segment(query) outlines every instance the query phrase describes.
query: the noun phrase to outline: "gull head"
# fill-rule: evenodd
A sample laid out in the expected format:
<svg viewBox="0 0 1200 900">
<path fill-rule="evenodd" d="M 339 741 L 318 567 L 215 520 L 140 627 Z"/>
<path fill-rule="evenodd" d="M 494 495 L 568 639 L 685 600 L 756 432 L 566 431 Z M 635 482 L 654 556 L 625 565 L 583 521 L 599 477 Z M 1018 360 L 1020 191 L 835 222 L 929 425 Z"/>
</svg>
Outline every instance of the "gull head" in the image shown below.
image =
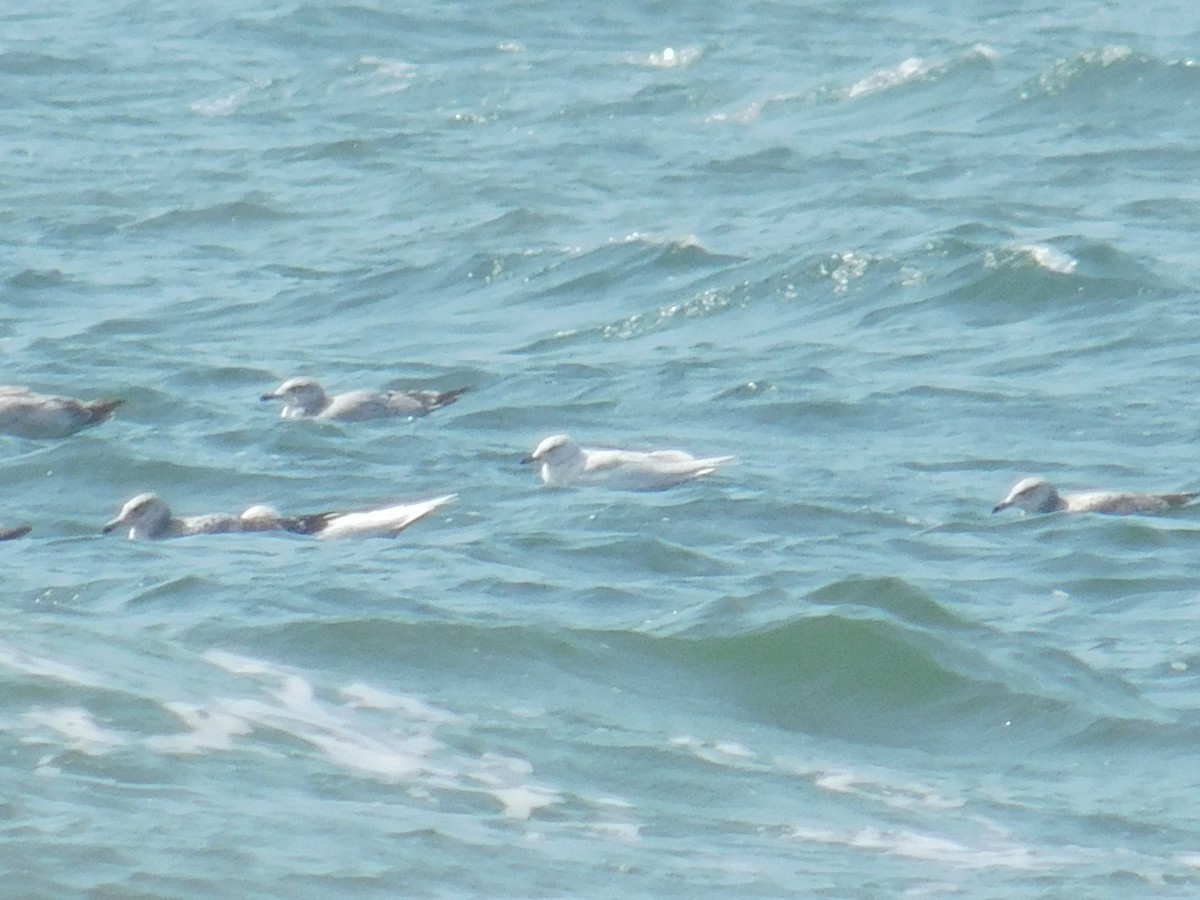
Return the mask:
<svg viewBox="0 0 1200 900">
<path fill-rule="evenodd" d="M 586 468 L 587 462 L 586 452 L 566 434 L 556 434 L 542 440 L 531 454 L 520 461 L 524 464 L 537 464 L 540 476 L 545 485 L 555 487 L 569 485 L 577 474 Z"/>
<path fill-rule="evenodd" d="M 274 390 L 261 396 L 261 401 L 283 400 L 285 404 L 282 416 L 287 417 L 294 415 L 315 415 L 329 402 L 325 393 L 316 380 L 305 377 L 295 377 L 285 381 Z"/>
<path fill-rule="evenodd" d="M 1014 507 L 1028 513 L 1046 513 L 1058 510 L 1062 506 L 1062 501 L 1054 486 L 1043 478 L 1031 477 L 1022 480 L 1013 486 L 1006 498 L 993 508 L 993 513 Z"/>
<path fill-rule="evenodd" d="M 103 526 L 103 533 L 107 534 L 123 526 L 130 527 L 129 536 L 132 541 L 143 537 L 152 537 L 162 532 L 171 518 L 170 508 L 156 493 L 143 493 L 126 502 L 117 516 Z"/>
<path fill-rule="evenodd" d="M 532 453 L 521 460 L 522 464 L 540 463 L 550 465 L 561 463 L 579 456 L 582 452 L 576 443 L 566 434 L 556 434 L 546 438 L 540 442 Z"/>
</svg>

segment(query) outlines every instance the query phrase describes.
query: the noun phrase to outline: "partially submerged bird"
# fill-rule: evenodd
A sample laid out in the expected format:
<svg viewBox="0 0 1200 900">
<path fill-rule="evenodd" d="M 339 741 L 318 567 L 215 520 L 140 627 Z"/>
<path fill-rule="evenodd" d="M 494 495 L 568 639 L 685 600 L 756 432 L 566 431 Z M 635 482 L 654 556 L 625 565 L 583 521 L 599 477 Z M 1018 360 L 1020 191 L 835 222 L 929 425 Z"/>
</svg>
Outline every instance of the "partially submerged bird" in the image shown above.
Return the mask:
<svg viewBox="0 0 1200 900">
<path fill-rule="evenodd" d="M 1146 494 L 1115 492 L 1094 492 L 1060 495 L 1052 484 L 1042 478 L 1032 477 L 1021 480 L 1012 488 L 1007 497 L 993 508 L 993 513 L 1012 507 L 1031 513 L 1074 512 L 1092 512 L 1106 514 L 1129 514 L 1156 513 L 1183 506 L 1200 496 L 1200 492 L 1191 492 L 1160 494 Z"/>
<path fill-rule="evenodd" d="M 21 386 L 0 386 L 0 432 L 31 439 L 50 439 L 66 437 L 84 428 L 106 421 L 124 401 L 119 399 L 105 399 L 86 401 L 61 396 L 40 394 Z"/>
<path fill-rule="evenodd" d="M 524 464 L 537 464 L 543 482 L 549 487 L 562 487 L 574 485 L 591 485 L 630 490 L 658 490 L 692 480 L 711 473 L 719 466 L 732 461 L 732 456 L 698 458 L 679 450 L 664 450 L 648 452 L 608 449 L 590 449 L 581 447 L 565 434 L 556 434 L 542 440 L 531 454 L 520 461 Z"/>
<path fill-rule="evenodd" d="M 360 390 L 329 396 L 314 379 L 303 377 L 287 379 L 273 391 L 262 395 L 261 401 L 280 400 L 284 402 L 281 419 L 312 418 L 345 421 L 359 421 L 378 418 L 400 416 L 411 417 L 422 416 L 452 403 L 470 388 L 465 387 L 446 391 L 415 391 L 409 392 Z"/>
<path fill-rule="evenodd" d="M 449 494 L 427 500 L 364 511 L 336 511 L 302 515 L 285 519 L 283 528 L 289 532 L 331 539 L 345 537 L 394 536 L 410 525 L 456 499 L 457 494 Z"/>
<path fill-rule="evenodd" d="M 32 526 L 28 524 L 6 528 L 0 527 L 0 541 L 13 540 L 24 536 L 31 531 Z"/>
<path fill-rule="evenodd" d="M 149 539 L 153 540 L 204 534 L 281 530 L 280 517 L 267 507 L 253 507 L 240 516 L 222 513 L 185 517 L 175 517 L 166 502 L 156 493 L 142 493 L 126 502 L 117 516 L 102 527 L 105 534 L 124 526 L 129 528 L 128 537 L 132 540 Z"/>
<path fill-rule="evenodd" d="M 366 511 L 336 511 L 296 516 L 283 516 L 269 506 L 252 506 L 239 515 L 219 513 L 187 517 L 175 517 L 166 503 L 155 493 L 143 493 L 126 502 L 117 516 L 102 527 L 105 534 L 122 527 L 128 527 L 130 540 L 154 540 L 208 534 L 280 531 L 326 538 L 357 536 L 392 536 L 455 498 L 453 494 L 422 501 Z"/>
</svg>

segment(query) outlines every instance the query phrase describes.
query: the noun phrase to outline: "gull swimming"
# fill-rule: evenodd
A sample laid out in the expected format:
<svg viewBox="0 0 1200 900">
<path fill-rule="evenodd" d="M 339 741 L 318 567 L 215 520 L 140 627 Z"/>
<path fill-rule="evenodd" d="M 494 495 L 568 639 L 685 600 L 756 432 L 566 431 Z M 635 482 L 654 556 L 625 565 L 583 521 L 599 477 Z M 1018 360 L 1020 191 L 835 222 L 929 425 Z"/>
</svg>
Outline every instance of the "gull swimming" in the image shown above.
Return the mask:
<svg viewBox="0 0 1200 900">
<path fill-rule="evenodd" d="M 364 511 L 335 511 L 301 515 L 285 519 L 284 529 L 290 532 L 330 539 L 347 537 L 394 536 L 410 525 L 457 498 L 457 494 L 449 494 L 427 500 Z"/>
<path fill-rule="evenodd" d="M 314 379 L 303 377 L 287 379 L 273 391 L 262 395 L 261 401 L 282 400 L 284 404 L 280 416 L 285 419 L 308 418 L 345 421 L 359 421 L 378 418 L 400 416 L 412 417 L 423 416 L 454 402 L 470 388 L 465 387 L 446 391 L 413 391 L 409 392 L 360 390 L 329 396 Z"/>
<path fill-rule="evenodd" d="M 1183 506 L 1200 496 L 1200 492 L 1149 494 L 1114 492 L 1094 492 L 1060 495 L 1052 484 L 1041 478 L 1032 477 L 1021 480 L 1012 488 L 1007 497 L 993 508 L 993 514 L 1012 507 L 1031 513 L 1074 512 L 1091 512 L 1117 515 L 1128 514 L 1156 513 Z"/>
<path fill-rule="evenodd" d="M 281 531 L 324 538 L 337 538 L 355 536 L 394 536 L 405 528 L 456 498 L 455 493 L 428 500 L 365 511 L 335 511 L 284 517 L 271 507 L 259 505 L 250 507 L 239 515 L 219 513 L 185 517 L 174 516 L 166 502 L 155 493 L 143 493 L 126 502 L 116 517 L 104 525 L 102 530 L 105 534 L 127 526 L 129 540 L 156 540 L 204 534 L 239 533 Z"/>
<path fill-rule="evenodd" d="M 13 540 L 24 536 L 31 531 L 32 526 L 27 524 L 8 528 L 0 527 L 0 541 Z"/>
<path fill-rule="evenodd" d="M 520 461 L 524 464 L 538 464 L 542 481 L 549 487 L 564 487 L 574 485 L 591 485 L 638 491 L 658 490 L 696 479 L 713 472 L 718 466 L 733 461 L 733 456 L 698 458 L 679 450 L 664 450 L 647 452 L 612 449 L 591 449 L 581 447 L 565 434 L 556 434 L 542 440 L 531 454 Z"/>
<path fill-rule="evenodd" d="M 0 386 L 0 431 L 15 436 L 34 439 L 49 439 L 66 437 L 84 428 L 105 422 L 124 401 L 119 399 L 105 399 L 86 401 L 61 396 L 40 394 L 19 386 Z"/>
</svg>

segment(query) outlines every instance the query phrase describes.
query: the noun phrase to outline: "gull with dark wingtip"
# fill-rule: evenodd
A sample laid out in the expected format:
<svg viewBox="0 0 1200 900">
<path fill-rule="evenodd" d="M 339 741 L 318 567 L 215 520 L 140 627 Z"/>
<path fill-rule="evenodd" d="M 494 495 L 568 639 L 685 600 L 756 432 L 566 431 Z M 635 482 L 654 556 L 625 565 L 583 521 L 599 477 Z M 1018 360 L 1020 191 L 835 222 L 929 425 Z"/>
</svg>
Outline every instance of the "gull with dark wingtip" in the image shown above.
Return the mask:
<svg viewBox="0 0 1200 900">
<path fill-rule="evenodd" d="M 1059 494 L 1055 487 L 1043 478 L 1031 477 L 1019 481 L 1002 501 L 993 508 L 993 514 L 1009 508 L 1016 508 L 1028 513 L 1083 512 L 1118 515 L 1159 513 L 1183 506 L 1200 496 L 1200 492 L 1149 494 L 1118 492 L 1091 492 L 1072 494 Z"/>
<path fill-rule="evenodd" d="M 273 391 L 261 395 L 261 401 L 281 400 L 284 404 L 280 417 L 286 419 L 309 418 L 343 421 L 358 421 L 389 417 L 419 417 L 451 404 L 470 388 L 466 387 L 443 391 L 414 391 L 410 392 L 360 390 L 329 396 L 313 378 L 297 377 L 286 380 Z"/>
<path fill-rule="evenodd" d="M 125 526 L 130 540 L 157 540 L 197 535 L 280 531 L 325 538 L 393 536 L 457 497 L 453 494 L 416 502 L 363 511 L 335 511 L 286 517 L 268 506 L 252 506 L 239 515 L 219 513 L 185 517 L 175 516 L 165 501 L 155 493 L 143 493 L 125 503 L 117 516 L 104 525 L 102 530 L 106 534 Z"/>
<path fill-rule="evenodd" d="M 67 437 L 82 429 L 107 421 L 124 401 L 116 398 L 88 401 L 62 396 L 40 394 L 20 386 L 0 386 L 0 432 L 29 439 L 51 439 Z"/>
</svg>

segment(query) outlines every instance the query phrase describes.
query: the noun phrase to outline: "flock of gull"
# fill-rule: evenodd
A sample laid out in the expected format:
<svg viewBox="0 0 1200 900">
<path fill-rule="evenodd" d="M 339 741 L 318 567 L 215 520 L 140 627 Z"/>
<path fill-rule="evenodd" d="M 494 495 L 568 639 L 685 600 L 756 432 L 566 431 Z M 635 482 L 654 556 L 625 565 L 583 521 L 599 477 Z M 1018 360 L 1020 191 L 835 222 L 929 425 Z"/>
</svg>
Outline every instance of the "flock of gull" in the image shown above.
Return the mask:
<svg viewBox="0 0 1200 900">
<path fill-rule="evenodd" d="M 392 536 L 457 498 L 454 494 L 369 510 L 341 510 L 286 516 L 269 506 L 252 506 L 239 515 L 219 513 L 184 517 L 176 516 L 157 493 L 141 493 L 124 504 L 116 517 L 103 526 L 104 534 L 126 528 L 130 540 L 170 538 L 217 533 L 282 532 L 326 538 L 358 536 Z M 521 463 L 535 465 L 544 484 L 549 487 L 593 486 L 628 491 L 658 491 L 700 478 L 733 461 L 731 455 L 700 458 L 679 450 L 639 451 L 583 448 L 564 433 L 544 438 Z M 358 390 L 331 396 L 312 378 L 289 378 L 260 400 L 283 402 L 281 418 L 351 422 L 382 418 L 423 416 L 457 401 L 469 388 L 440 391 L 390 391 Z M 123 401 L 114 399 L 88 401 L 36 392 L 24 387 L 0 386 L 0 432 L 28 439 L 60 439 L 109 420 Z M 1015 508 L 1027 513 L 1086 512 L 1109 514 L 1141 514 L 1162 512 L 1194 501 L 1200 492 L 1155 494 L 1096 492 L 1062 495 L 1044 478 L 1027 478 L 1018 482 L 992 512 Z M 0 540 L 16 539 L 30 532 L 30 524 L 0 529 Z"/>
<path fill-rule="evenodd" d="M 286 516 L 270 506 L 252 506 L 240 514 L 218 513 L 178 517 L 157 493 L 141 493 L 125 503 L 116 516 L 102 527 L 104 534 L 126 528 L 130 540 L 154 540 L 204 534 L 282 532 L 325 538 L 360 536 L 392 536 L 457 498 L 454 494 L 369 510 L 339 510 Z M 705 476 L 733 457 L 696 458 L 677 449 L 648 452 L 582 448 L 563 433 L 546 438 L 521 462 L 537 466 L 543 483 L 555 487 L 586 484 L 631 490 L 657 490 Z M 469 388 L 464 387 L 446 391 L 390 391 L 358 390 L 329 396 L 312 378 L 291 378 L 260 398 L 264 401 L 282 401 L 281 418 L 352 422 L 389 417 L 411 418 L 428 414 L 457 401 Z M 109 420 L 123 401 L 111 399 L 90 401 L 38 393 L 24 387 L 0 386 L 0 432 L 29 439 L 60 439 Z M 30 524 L 0 529 L 0 540 L 16 539 L 30 532 Z"/>
</svg>

